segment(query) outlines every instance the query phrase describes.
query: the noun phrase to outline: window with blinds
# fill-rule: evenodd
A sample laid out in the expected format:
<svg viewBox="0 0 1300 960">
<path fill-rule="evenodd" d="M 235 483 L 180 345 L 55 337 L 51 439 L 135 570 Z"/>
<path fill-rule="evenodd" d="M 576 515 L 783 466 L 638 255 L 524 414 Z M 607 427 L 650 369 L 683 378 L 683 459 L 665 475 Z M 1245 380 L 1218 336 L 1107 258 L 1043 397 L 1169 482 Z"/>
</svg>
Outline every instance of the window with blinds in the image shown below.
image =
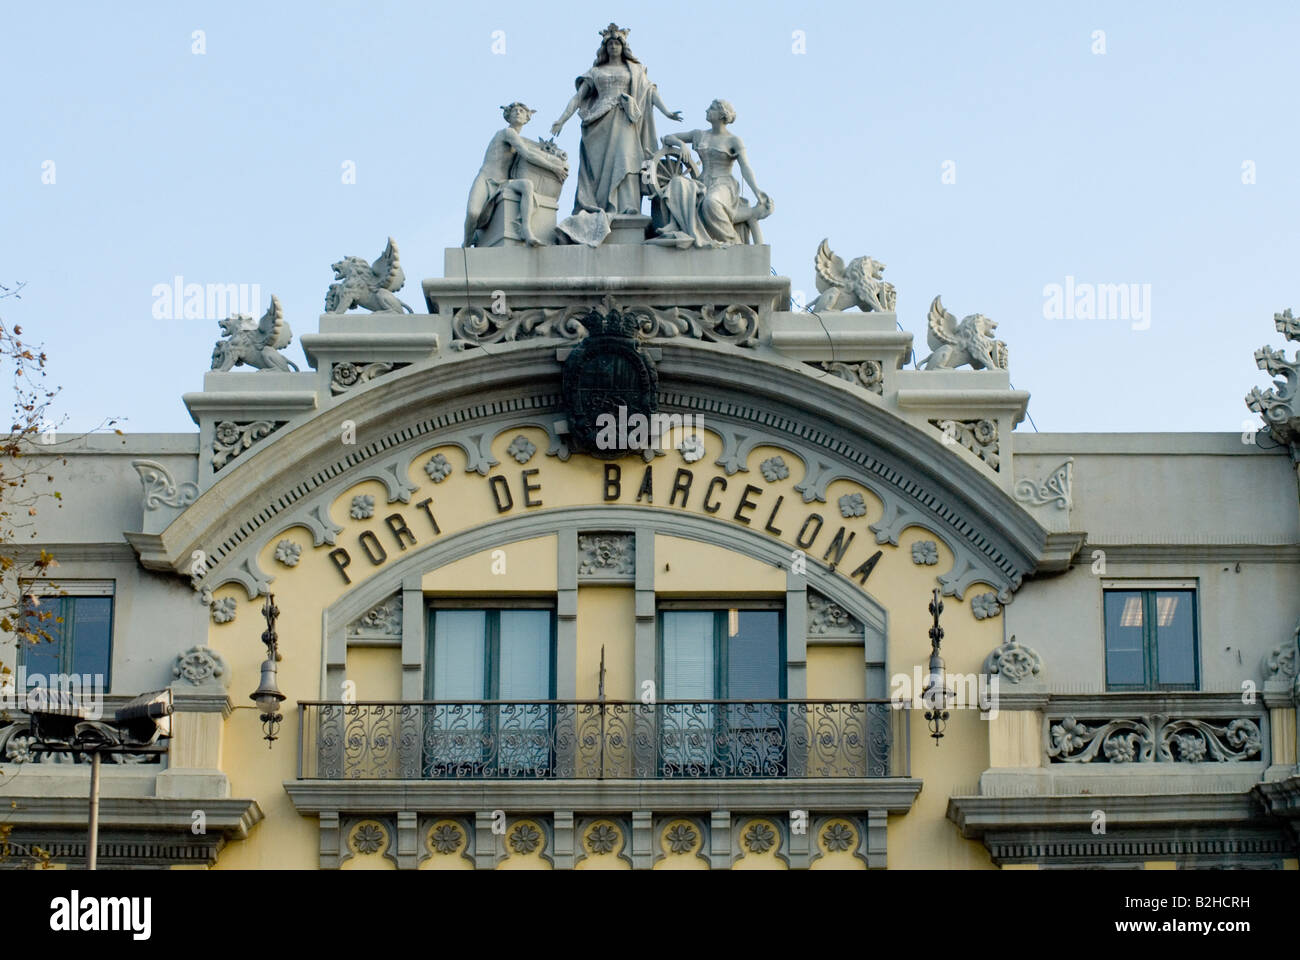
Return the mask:
<svg viewBox="0 0 1300 960">
<path fill-rule="evenodd" d="M 544 776 L 553 762 L 554 706 L 546 702 L 554 697 L 555 630 L 553 610 L 538 608 L 431 608 L 428 612 L 426 698 L 437 702 L 423 709 L 424 776 Z"/>
<path fill-rule="evenodd" d="M 785 707 L 768 701 L 784 699 L 786 692 L 784 608 L 776 604 L 765 606 L 734 606 L 667 608 L 659 611 L 659 668 L 661 700 L 656 709 L 659 733 L 660 773 L 665 776 L 732 776 L 779 775 L 786 769 Z"/>
</svg>

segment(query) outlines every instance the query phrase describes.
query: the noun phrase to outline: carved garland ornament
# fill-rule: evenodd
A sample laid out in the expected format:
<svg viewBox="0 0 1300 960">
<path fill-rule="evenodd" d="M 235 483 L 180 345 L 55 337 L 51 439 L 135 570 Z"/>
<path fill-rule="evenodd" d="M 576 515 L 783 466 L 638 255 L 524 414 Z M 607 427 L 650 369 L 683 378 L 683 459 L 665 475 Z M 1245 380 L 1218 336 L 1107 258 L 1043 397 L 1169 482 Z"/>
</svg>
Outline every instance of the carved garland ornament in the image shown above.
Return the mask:
<svg viewBox="0 0 1300 960">
<path fill-rule="evenodd" d="M 944 444 L 959 443 L 978 456 L 996 471 L 1000 469 L 998 430 L 996 421 L 985 419 L 971 420 L 933 419 L 929 422 L 943 433 Z"/>
<path fill-rule="evenodd" d="M 878 360 L 864 360 L 858 362 L 848 363 L 836 361 L 809 361 L 810 365 L 830 373 L 839 378 L 862 387 L 879 395 L 883 395 L 883 366 Z"/>
<path fill-rule="evenodd" d="M 808 633 L 814 635 L 825 635 L 830 634 L 852 636 L 864 636 L 864 625 L 840 606 L 817 592 L 810 590 L 807 593 L 807 625 Z"/>
<path fill-rule="evenodd" d="M 402 636 L 403 606 L 402 594 L 398 593 L 379 603 L 348 625 L 346 633 L 349 638 L 390 638 Z"/>
<path fill-rule="evenodd" d="M 1223 725 L 1200 719 L 1172 719 L 1165 715 L 1145 715 L 1135 719 L 1114 719 L 1091 726 L 1073 717 L 1066 717 L 1051 726 L 1048 756 L 1054 763 L 1203 762 L 1236 762 L 1250 760 L 1260 753 L 1262 742 L 1260 729 L 1253 720 L 1242 718 L 1233 719 Z"/>
<path fill-rule="evenodd" d="M 637 304 L 621 307 L 608 295 L 604 300 L 605 309 L 615 309 L 635 319 L 637 335 L 643 339 L 684 337 L 731 344 L 737 346 L 752 346 L 757 343 L 759 329 L 758 312 L 755 306 L 740 304 L 727 305 L 720 310 L 712 303 L 696 307 L 656 306 Z M 462 350 L 481 345 L 544 337 L 575 341 L 582 339 L 589 332 L 585 322 L 590 307 L 580 306 L 494 311 L 481 307 L 471 306 L 459 309 L 452 316 L 452 349 Z"/>
<path fill-rule="evenodd" d="M 221 421 L 216 426 L 214 432 L 212 464 L 214 472 L 218 471 L 258 442 L 285 425 L 287 421 L 260 420 L 249 422 Z"/>
<path fill-rule="evenodd" d="M 91 756 L 86 753 L 69 754 L 35 751 L 36 739 L 32 734 L 29 720 L 22 719 L 6 722 L 0 721 L 0 763 L 56 765 L 91 763 Z M 161 764 L 161 754 L 118 753 L 100 753 L 101 762 L 130 765 L 149 764 Z"/>
<path fill-rule="evenodd" d="M 409 365 L 408 363 L 401 363 L 377 361 L 366 363 L 340 362 L 332 365 L 330 388 L 332 395 L 338 395 L 370 382 L 381 376 Z"/>
</svg>

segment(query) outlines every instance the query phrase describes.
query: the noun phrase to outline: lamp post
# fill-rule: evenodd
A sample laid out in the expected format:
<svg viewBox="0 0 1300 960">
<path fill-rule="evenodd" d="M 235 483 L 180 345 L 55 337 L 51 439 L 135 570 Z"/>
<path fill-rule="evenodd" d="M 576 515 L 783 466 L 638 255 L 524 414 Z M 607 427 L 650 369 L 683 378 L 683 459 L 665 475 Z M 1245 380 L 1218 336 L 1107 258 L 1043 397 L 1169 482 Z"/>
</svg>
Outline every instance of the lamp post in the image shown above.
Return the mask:
<svg viewBox="0 0 1300 960">
<path fill-rule="evenodd" d="M 947 708 L 950 694 L 947 688 L 944 662 L 940 654 L 940 645 L 944 632 L 940 624 L 940 616 L 944 608 L 939 589 L 935 588 L 932 593 L 932 599 L 928 606 L 933 619 L 929 634 L 932 644 L 927 680 L 922 695 L 923 702 L 928 708 L 924 715 L 930 726 L 932 736 L 938 746 L 950 714 Z"/>
<path fill-rule="evenodd" d="M 261 677 L 259 687 L 250 697 L 262 712 L 260 716 L 269 750 L 276 738 L 282 718 L 279 706 L 286 696 L 277 689 L 277 663 L 280 659 L 275 623 L 279 611 L 274 602 L 274 595 L 269 593 L 262 612 L 268 626 L 261 637 L 267 648 L 267 659 L 261 664 Z"/>
</svg>

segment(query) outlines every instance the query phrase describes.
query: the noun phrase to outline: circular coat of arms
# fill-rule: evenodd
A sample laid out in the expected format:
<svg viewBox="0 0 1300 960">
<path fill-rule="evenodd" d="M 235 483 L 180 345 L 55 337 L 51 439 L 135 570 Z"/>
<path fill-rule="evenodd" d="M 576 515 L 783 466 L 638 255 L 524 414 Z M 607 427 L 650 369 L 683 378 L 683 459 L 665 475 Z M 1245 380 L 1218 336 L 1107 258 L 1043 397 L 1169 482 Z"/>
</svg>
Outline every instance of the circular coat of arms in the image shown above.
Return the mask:
<svg viewBox="0 0 1300 960">
<path fill-rule="evenodd" d="M 594 307 L 581 321 L 589 333 L 565 359 L 562 374 L 562 394 L 567 413 L 570 436 L 575 449 L 601 459 L 615 459 L 641 449 L 628 446 L 629 423 L 647 422 L 657 409 L 657 373 L 637 338 L 639 319 L 612 306 L 606 312 Z"/>
</svg>

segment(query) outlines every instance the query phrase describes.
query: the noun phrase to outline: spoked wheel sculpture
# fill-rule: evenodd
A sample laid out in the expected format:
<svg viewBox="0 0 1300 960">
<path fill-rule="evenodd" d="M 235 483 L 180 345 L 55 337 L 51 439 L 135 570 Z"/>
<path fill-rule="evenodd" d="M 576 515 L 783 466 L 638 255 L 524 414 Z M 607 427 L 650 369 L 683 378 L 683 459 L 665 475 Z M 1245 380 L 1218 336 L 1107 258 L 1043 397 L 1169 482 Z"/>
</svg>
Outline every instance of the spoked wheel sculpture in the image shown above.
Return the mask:
<svg viewBox="0 0 1300 960">
<path fill-rule="evenodd" d="M 701 194 L 705 186 L 701 173 L 689 149 L 681 150 L 674 146 L 666 146 L 659 149 L 641 164 L 642 192 L 651 197 L 652 231 L 658 231 L 670 222 L 668 195 L 671 183 L 678 178 L 684 178 L 699 184 Z M 758 221 L 771 214 L 771 204 L 753 204 L 740 200 L 740 214 L 736 220 L 736 227 L 752 244 L 764 243 Z"/>
</svg>

